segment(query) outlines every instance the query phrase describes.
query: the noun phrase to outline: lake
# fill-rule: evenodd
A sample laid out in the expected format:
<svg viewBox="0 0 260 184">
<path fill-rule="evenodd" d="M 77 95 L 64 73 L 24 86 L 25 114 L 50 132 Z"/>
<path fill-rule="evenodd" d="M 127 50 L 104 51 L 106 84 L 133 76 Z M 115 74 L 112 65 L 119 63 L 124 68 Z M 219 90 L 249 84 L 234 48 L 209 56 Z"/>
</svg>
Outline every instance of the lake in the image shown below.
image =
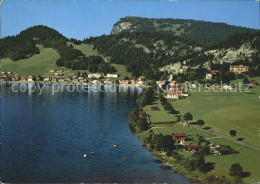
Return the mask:
<svg viewBox="0 0 260 184">
<path fill-rule="evenodd" d="M 41 94 L 39 89 L 34 91 L 31 85 L 25 85 L 21 88 L 23 92 L 13 92 L 12 87 L 9 85 L 1 85 L 1 181 L 11 183 L 35 183 L 44 182 L 53 183 L 72 182 L 76 183 L 81 182 L 127 182 L 131 183 L 135 182 L 142 183 L 160 182 L 177 183 L 190 183 L 190 181 L 183 176 L 173 173 L 171 169 L 163 166 L 156 160 L 156 156 L 152 155 L 142 144 L 137 135 L 131 132 L 129 128 L 128 114 L 133 108 L 137 106 L 136 102 L 137 96 L 144 89 L 133 87 L 112 87 L 114 91 L 106 90 L 112 86 L 104 86 L 104 92 L 96 92 L 90 91 L 86 92 L 78 91 L 71 92 L 73 87 L 63 86 L 64 91 L 53 92 L 54 86 L 45 86 Z M 16 85 L 13 89 L 18 89 L 21 85 Z M 117 147 L 112 146 L 113 142 L 117 144 Z M 87 153 L 87 158 L 82 157 Z M 102 142 L 104 138 L 108 142 Z M 84 146 L 87 150 L 81 150 Z M 90 152 L 96 152 L 91 156 Z M 30 89 L 26 91 L 26 87 Z"/>
</svg>

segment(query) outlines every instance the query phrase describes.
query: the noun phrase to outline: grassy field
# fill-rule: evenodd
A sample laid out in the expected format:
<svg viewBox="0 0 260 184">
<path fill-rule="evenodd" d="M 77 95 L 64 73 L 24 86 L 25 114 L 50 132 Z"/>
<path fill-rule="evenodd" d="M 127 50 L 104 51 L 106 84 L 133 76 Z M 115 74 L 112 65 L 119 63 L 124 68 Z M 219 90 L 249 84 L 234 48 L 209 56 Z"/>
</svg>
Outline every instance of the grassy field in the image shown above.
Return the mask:
<svg viewBox="0 0 260 184">
<path fill-rule="evenodd" d="M 243 141 L 253 145 L 260 146 L 260 118 L 259 114 L 260 110 L 260 101 L 259 97 L 260 93 L 260 87 L 254 87 L 250 93 L 240 92 L 192 92 L 188 98 L 181 100 L 177 100 L 172 102 L 174 108 L 182 113 L 182 115 L 187 112 L 191 112 L 194 118 L 193 122 L 199 119 L 203 119 L 205 123 L 204 127 L 210 127 L 214 131 L 225 135 L 230 136 L 229 132 L 231 128 L 232 129 L 237 131 L 237 135 L 235 139 L 239 138 L 243 138 Z"/>
<path fill-rule="evenodd" d="M 173 122 L 177 121 L 177 118 L 175 118 L 165 111 L 159 101 L 159 100 L 156 101 L 152 104 L 154 105 L 149 105 L 145 107 L 144 108 L 145 111 L 150 115 L 150 119 L 152 123 L 158 123 L 169 122 Z M 152 106 L 156 106 L 160 109 L 157 111 L 150 111 L 150 107 Z"/>
<path fill-rule="evenodd" d="M 56 64 L 56 60 L 60 57 L 57 51 L 51 48 L 43 48 L 42 46 L 38 45 L 38 46 L 40 50 L 40 54 L 34 55 L 34 56 L 27 59 L 25 59 L 17 61 L 13 61 L 10 59 L 1 59 L 1 71 L 6 71 L 17 72 L 21 75 L 26 76 L 31 75 L 29 74 L 38 76 L 39 74 L 43 76 L 46 76 L 53 75 L 53 73 L 49 73 L 50 70 L 59 70 L 61 69 L 65 71 L 65 73 L 64 71 L 65 76 L 74 74 L 74 73 L 78 71 L 74 71 L 70 69 L 68 69 L 64 67 L 58 67 Z M 83 70 L 79 70 L 81 72 L 86 72 Z"/>
<path fill-rule="evenodd" d="M 25 59 L 17 61 L 12 61 L 11 59 L 7 58 L 1 59 L 1 71 L 9 72 L 18 72 L 21 76 L 36 75 L 36 76 L 41 75 L 45 77 L 46 76 L 50 76 L 54 74 L 48 72 L 51 70 L 60 70 L 60 69 L 64 70 L 64 75 L 67 76 L 71 76 L 75 73 L 79 71 L 82 72 L 80 73 L 85 72 L 89 73 L 88 70 L 73 70 L 63 67 L 58 67 L 56 64 L 56 60 L 61 57 L 60 56 L 57 51 L 51 48 L 43 48 L 43 46 L 39 45 L 36 46 L 40 49 L 40 54 L 34 55 L 34 56 L 27 59 Z M 98 51 L 93 49 L 93 46 L 85 44 L 75 45 L 73 44 L 74 48 L 81 50 L 86 56 L 94 55 L 98 55 Z M 127 72 L 125 66 L 123 65 L 116 64 L 112 64 L 116 69 L 118 74 L 123 77 L 127 76 L 131 78 L 132 74 Z M 70 42 L 67 44 L 71 44 Z"/>
<path fill-rule="evenodd" d="M 70 42 L 68 42 L 68 44 L 72 44 L 74 48 L 79 50 L 88 57 L 88 56 L 93 55 L 99 55 L 103 57 L 102 55 L 98 54 L 98 51 L 94 49 L 92 45 L 81 43 L 83 44 L 77 45 L 76 45 Z"/>
<path fill-rule="evenodd" d="M 92 45 L 85 44 L 83 43 L 79 45 L 75 45 L 69 42 L 68 44 L 72 44 L 74 48 L 79 50 L 87 56 L 93 55 L 99 55 L 103 57 L 104 57 L 103 55 L 99 54 L 98 53 L 98 51 L 94 49 Z M 118 64 L 112 64 L 110 65 L 114 66 L 117 71 L 116 73 L 120 75 L 121 79 L 125 77 L 129 77 L 129 79 L 132 75 L 133 74 L 126 71 L 126 67 L 124 65 Z"/>
<path fill-rule="evenodd" d="M 132 74 L 132 73 L 126 71 L 126 67 L 124 65 L 120 64 L 112 64 L 110 65 L 114 66 L 117 71 L 116 73 L 119 74 L 121 78 L 126 77 L 127 77 L 131 78 Z"/>
</svg>

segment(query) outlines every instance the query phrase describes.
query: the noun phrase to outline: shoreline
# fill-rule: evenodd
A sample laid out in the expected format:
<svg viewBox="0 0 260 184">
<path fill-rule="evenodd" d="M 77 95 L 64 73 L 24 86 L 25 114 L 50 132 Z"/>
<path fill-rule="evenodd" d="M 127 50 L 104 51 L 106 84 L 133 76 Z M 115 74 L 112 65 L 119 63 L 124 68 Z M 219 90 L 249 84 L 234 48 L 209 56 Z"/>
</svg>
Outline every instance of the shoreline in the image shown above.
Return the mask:
<svg viewBox="0 0 260 184">
<path fill-rule="evenodd" d="M 142 143 L 143 146 L 147 149 L 148 149 L 151 154 L 154 153 L 154 154 L 159 161 L 160 159 L 160 164 L 164 166 L 170 167 L 172 170 L 173 175 L 175 173 L 181 175 L 190 180 L 191 183 L 204 183 L 204 181 L 197 180 L 196 177 L 196 173 L 190 173 L 192 172 L 186 173 L 184 173 L 180 171 L 185 169 L 185 168 L 175 162 L 173 162 L 169 160 L 164 156 L 166 156 L 166 152 L 160 152 L 160 154 L 159 155 L 156 151 L 149 148 L 147 146 L 144 142 L 139 133 L 134 132 L 139 138 L 139 139 Z"/>
<path fill-rule="evenodd" d="M 1 80 L 0 84 L 29 84 L 42 85 L 46 85 L 53 86 L 51 85 L 58 86 L 85 86 L 90 85 L 107 86 L 119 86 L 130 87 L 145 88 L 149 88 L 150 86 L 141 85 L 127 84 L 129 85 L 123 84 L 105 84 L 101 83 L 97 84 L 87 83 L 64 83 L 66 82 L 61 83 L 43 82 L 30 82 L 14 81 L 8 81 L 2 82 Z"/>
</svg>

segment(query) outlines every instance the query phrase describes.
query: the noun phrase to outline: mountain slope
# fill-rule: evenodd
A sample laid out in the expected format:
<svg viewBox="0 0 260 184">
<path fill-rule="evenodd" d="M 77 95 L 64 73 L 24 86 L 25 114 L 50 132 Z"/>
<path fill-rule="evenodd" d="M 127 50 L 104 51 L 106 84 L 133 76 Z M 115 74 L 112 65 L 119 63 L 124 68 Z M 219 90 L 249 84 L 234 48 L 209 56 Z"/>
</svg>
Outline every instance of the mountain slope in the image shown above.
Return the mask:
<svg viewBox="0 0 260 184">
<path fill-rule="evenodd" d="M 185 41 L 179 37 L 168 35 L 163 35 L 155 33 L 120 33 L 122 34 L 105 36 L 105 35 L 99 37 L 91 38 L 84 40 L 85 43 L 94 45 L 94 48 L 98 50 L 102 55 L 107 56 L 112 56 L 113 59 L 112 62 L 118 64 L 124 64 L 129 72 L 131 72 L 136 76 L 143 75 L 149 78 L 156 78 L 160 76 L 158 72 L 158 68 L 168 64 L 177 62 L 191 57 L 201 52 L 202 48 L 194 43 Z"/>
<path fill-rule="evenodd" d="M 139 17 L 127 16 L 128 17 L 121 18 L 113 27 L 111 34 L 118 34 L 124 32 L 156 32 L 161 34 L 179 36 L 187 40 L 194 41 L 201 44 L 203 46 L 211 46 L 216 44 L 224 40 L 228 37 L 236 33 L 254 32 L 257 30 L 242 27 L 234 26 L 229 25 L 224 23 L 217 23 L 201 21 L 192 20 L 184 19 L 152 19 Z"/>
</svg>

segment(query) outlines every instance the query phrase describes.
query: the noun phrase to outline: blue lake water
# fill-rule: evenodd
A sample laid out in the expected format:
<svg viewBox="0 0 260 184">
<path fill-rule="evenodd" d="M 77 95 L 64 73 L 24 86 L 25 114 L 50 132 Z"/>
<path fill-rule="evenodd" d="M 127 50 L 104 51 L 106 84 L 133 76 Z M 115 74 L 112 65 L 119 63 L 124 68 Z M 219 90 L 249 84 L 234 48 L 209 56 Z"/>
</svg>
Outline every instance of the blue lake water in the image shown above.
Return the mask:
<svg viewBox="0 0 260 184">
<path fill-rule="evenodd" d="M 45 182 L 52 183 L 57 182 L 128 182 L 149 183 L 153 182 L 184 183 L 189 183 L 189 180 L 179 174 L 174 174 L 170 168 L 163 167 L 149 151 L 143 147 L 137 135 L 131 132 L 128 125 L 129 124 L 128 115 L 129 111 L 136 106 L 137 95 L 142 92 L 142 88 L 129 87 L 125 89 L 120 89 L 124 87 L 115 87 L 116 91 L 110 92 L 69 92 L 66 90 L 58 92 L 52 95 L 53 86 L 46 86 L 40 96 L 38 90 L 32 93 L 24 92 L 17 93 L 12 91 L 10 86 L 1 86 L 1 181 L 15 183 L 24 183 L 28 182 L 32 183 Z M 118 147 L 113 147 L 113 143 L 117 143 Z M 87 154 L 87 159 L 83 158 L 83 154 Z M 107 142 L 102 142 L 103 139 L 107 139 Z M 95 155 L 91 155 L 90 152 L 95 152 Z M 81 149 L 86 146 L 86 151 Z"/>
</svg>

